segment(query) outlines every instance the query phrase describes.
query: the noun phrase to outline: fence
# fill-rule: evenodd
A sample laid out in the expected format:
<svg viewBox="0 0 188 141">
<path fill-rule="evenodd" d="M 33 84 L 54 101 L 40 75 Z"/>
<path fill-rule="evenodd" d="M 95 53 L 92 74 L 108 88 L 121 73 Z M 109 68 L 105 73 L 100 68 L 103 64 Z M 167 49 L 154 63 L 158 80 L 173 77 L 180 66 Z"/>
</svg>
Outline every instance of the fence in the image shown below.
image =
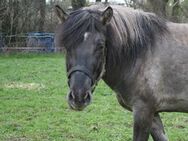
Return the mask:
<svg viewBox="0 0 188 141">
<path fill-rule="evenodd" d="M 62 48 L 56 48 L 54 45 L 54 33 L 35 32 L 34 32 L 29 32 L 31 33 L 16 35 L 6 35 L 0 34 L 0 52 L 57 52 L 62 51 Z"/>
</svg>

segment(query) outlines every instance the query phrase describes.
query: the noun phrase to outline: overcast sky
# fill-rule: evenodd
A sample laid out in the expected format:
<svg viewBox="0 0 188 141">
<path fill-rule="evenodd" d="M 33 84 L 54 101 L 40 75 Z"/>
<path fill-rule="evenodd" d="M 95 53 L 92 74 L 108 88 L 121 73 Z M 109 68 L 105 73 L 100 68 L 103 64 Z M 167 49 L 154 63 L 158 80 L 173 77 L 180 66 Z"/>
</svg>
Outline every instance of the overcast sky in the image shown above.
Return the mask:
<svg viewBox="0 0 188 141">
<path fill-rule="evenodd" d="M 121 3 L 125 3 L 125 0 L 108 0 L 108 2 L 114 2 Z M 95 2 L 97 0 L 88 0 L 91 2 Z M 105 2 L 105 0 L 102 0 L 102 2 Z M 48 3 L 50 0 L 47 0 Z"/>
<path fill-rule="evenodd" d="M 116 2 L 121 3 L 125 3 L 125 1 L 123 0 L 107 0 L 110 2 Z M 88 0 L 91 2 L 95 2 L 97 0 Z M 106 0 L 101 0 L 104 2 Z"/>
</svg>

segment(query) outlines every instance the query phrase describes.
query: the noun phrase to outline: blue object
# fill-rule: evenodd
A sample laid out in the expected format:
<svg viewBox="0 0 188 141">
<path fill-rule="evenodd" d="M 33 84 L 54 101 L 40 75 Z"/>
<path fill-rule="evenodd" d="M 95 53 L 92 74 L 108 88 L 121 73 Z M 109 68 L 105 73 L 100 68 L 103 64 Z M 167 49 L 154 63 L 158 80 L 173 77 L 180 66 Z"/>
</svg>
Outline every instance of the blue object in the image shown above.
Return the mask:
<svg viewBox="0 0 188 141">
<path fill-rule="evenodd" d="M 55 51 L 54 44 L 54 33 L 37 32 L 36 32 L 31 32 L 27 34 L 27 47 L 44 47 L 45 49 L 45 51 L 49 52 L 53 52 Z"/>
</svg>

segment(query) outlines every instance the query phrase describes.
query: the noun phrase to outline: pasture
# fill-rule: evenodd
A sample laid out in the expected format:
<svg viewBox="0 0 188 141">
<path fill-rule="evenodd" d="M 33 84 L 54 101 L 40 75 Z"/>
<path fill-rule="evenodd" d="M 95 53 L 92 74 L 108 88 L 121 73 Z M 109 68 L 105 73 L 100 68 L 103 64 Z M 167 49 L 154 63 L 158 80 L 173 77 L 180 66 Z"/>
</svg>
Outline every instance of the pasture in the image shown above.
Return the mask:
<svg viewBox="0 0 188 141">
<path fill-rule="evenodd" d="M 131 112 L 126 111 L 118 104 L 114 92 L 111 90 L 101 81 L 94 94 L 92 104 L 83 111 L 79 112 L 73 111 L 69 108 L 66 100 L 66 96 L 68 89 L 65 68 L 64 56 L 61 54 L 15 54 L 13 55 L 0 55 L 0 140 L 4 141 L 78 141 L 130 141 L 132 137 L 132 128 L 133 124 Z M 177 113 L 162 113 L 161 116 L 165 126 L 166 131 L 170 141 L 188 141 L 188 118 L 187 114 Z"/>
</svg>

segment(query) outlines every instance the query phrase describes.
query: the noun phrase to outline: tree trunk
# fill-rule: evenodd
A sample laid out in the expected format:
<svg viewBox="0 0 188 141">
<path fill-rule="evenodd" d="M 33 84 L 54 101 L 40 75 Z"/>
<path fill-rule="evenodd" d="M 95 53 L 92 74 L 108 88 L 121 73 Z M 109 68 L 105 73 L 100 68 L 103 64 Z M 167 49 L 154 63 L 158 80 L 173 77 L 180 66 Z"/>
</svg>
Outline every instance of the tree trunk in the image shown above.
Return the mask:
<svg viewBox="0 0 188 141">
<path fill-rule="evenodd" d="M 3 14 L 6 9 L 5 6 L 6 8 L 6 1 L 4 0 L 0 0 L 0 15 L 4 15 Z"/>
<path fill-rule="evenodd" d="M 169 0 L 148 0 L 151 6 L 151 8 L 152 12 L 156 13 L 158 16 L 166 18 L 167 14 L 166 8 L 168 1 Z"/>
<path fill-rule="evenodd" d="M 80 8 L 85 6 L 86 4 L 86 0 L 71 0 L 72 6 L 74 11 L 75 10 L 76 10 Z"/>
<path fill-rule="evenodd" d="M 1 22 L 1 17 L 3 17 L 4 13 L 6 9 L 7 8 L 1 8 L 0 6 L 0 20 Z"/>
<path fill-rule="evenodd" d="M 172 12 L 172 19 L 170 19 L 174 22 L 180 22 L 180 15 L 181 9 L 180 4 L 180 0 L 174 0 L 174 2 Z"/>
<path fill-rule="evenodd" d="M 0 0 L 0 32 L 2 32 L 2 26 L 5 13 L 6 9 L 5 7 L 6 3 L 6 1 L 4 0 Z"/>
<path fill-rule="evenodd" d="M 138 8 L 142 8 L 143 10 L 156 13 L 158 16 L 163 17 L 165 18 L 166 16 L 166 7 L 169 0 L 131 0 L 133 1 L 133 5 L 135 9 Z"/>
<path fill-rule="evenodd" d="M 38 0 L 39 4 L 39 15 L 40 13 L 39 18 L 39 29 L 37 29 L 41 32 L 45 31 L 44 30 L 45 19 L 46 11 L 46 0 Z"/>
</svg>

